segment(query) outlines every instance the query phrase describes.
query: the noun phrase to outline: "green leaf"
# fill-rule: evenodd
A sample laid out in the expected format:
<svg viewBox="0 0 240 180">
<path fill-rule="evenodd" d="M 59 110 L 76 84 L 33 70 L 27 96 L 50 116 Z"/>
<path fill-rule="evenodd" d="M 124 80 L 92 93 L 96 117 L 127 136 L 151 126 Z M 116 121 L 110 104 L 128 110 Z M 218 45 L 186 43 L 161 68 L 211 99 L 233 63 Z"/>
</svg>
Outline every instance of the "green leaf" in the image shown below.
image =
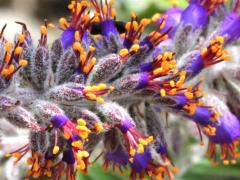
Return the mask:
<svg viewBox="0 0 240 180">
<path fill-rule="evenodd" d="M 123 180 L 128 179 L 125 175 L 125 177 L 120 176 L 117 172 L 113 174 L 112 172 L 111 174 L 111 170 L 110 168 L 108 172 L 104 172 L 102 168 L 101 168 L 99 164 L 96 164 L 90 167 L 89 168 L 89 173 L 87 175 L 80 173 L 78 173 L 78 175 L 77 179 L 80 180 L 95 180 L 99 179 L 104 180 L 113 180 L 111 179 L 118 180 Z"/>
<path fill-rule="evenodd" d="M 239 166 L 235 166 L 231 165 L 228 166 L 220 165 L 216 167 L 214 167 L 205 159 L 206 160 L 202 160 L 199 164 L 197 164 L 194 166 L 185 174 L 179 179 L 186 180 L 193 180 L 191 179 L 198 180 L 202 180 L 202 179 L 206 180 L 210 180 L 214 179 L 223 180 L 236 179 L 240 179 Z"/>
</svg>

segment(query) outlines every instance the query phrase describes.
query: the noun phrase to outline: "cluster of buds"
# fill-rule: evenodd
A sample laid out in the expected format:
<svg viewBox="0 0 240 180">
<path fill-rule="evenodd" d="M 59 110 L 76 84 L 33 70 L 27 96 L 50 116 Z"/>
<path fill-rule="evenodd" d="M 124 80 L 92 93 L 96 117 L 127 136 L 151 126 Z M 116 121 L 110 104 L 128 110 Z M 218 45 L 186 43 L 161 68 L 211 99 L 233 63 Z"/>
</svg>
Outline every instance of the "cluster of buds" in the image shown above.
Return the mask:
<svg viewBox="0 0 240 180">
<path fill-rule="evenodd" d="M 170 128 L 164 126 L 164 120 L 170 113 L 179 119 L 184 118 L 195 123 L 203 145 L 203 134 L 207 137 L 209 144 L 207 154 L 215 166 L 220 162 L 226 165 L 236 163 L 239 156 L 238 146 L 240 137 L 240 118 L 239 110 L 240 94 L 235 83 L 240 79 L 239 73 L 240 68 L 236 64 L 232 69 L 226 67 L 238 62 L 226 63 L 224 71 L 218 70 L 204 79 L 198 75 L 209 73 L 207 69 L 221 62 L 230 60 L 231 51 L 225 50 L 226 46 L 231 47 L 239 46 L 240 28 L 240 16 L 239 11 L 240 1 L 234 0 L 229 5 L 224 1 L 189 0 L 189 6 L 185 9 L 177 8 L 176 4 L 162 15 L 156 14 L 151 19 L 145 18 L 140 21 L 135 13 L 131 13 L 131 20 L 126 23 L 115 20 L 117 15 L 113 1 L 95 0 L 72 0 L 68 6 L 72 18 L 60 18 L 59 22 L 62 33 L 52 44 L 49 49 L 48 36 L 48 30 L 54 28 L 53 24 L 45 22 L 40 28 L 40 35 L 38 46 L 34 46 L 31 35 L 24 23 L 16 22 L 22 26 L 22 32 L 17 35 L 14 42 L 10 43 L 4 36 L 5 25 L 0 34 L 0 117 L 8 121 L 0 123 L 1 127 L 11 127 L 11 124 L 29 133 L 29 142 L 18 148 L 7 151 L 2 143 L 7 136 L 3 130 L 0 146 L 4 151 L 6 158 L 15 158 L 15 164 L 24 160 L 29 167 L 24 176 L 28 178 L 40 178 L 45 177 L 56 179 L 64 178 L 74 180 L 78 172 L 87 173 L 91 158 L 103 159 L 103 168 L 108 171 L 110 166 L 118 168 L 120 172 L 124 173 L 123 168 L 127 167 L 131 169 L 129 177 L 133 180 L 146 177 L 161 179 L 173 179 L 175 174 L 181 170 L 173 163 L 174 159 L 171 154 L 172 144 L 166 137 L 172 132 Z M 213 88 L 228 94 L 229 98 L 220 98 L 217 93 L 212 93 Z M 146 35 L 145 31 L 149 24 L 155 26 L 155 30 Z M 95 149 L 101 149 L 102 153 L 96 158 Z M 221 7 L 225 7 L 227 14 L 221 14 Z M 209 94 L 202 91 L 208 85 Z M 25 141 L 19 133 L 19 142 Z M 189 122 L 180 121 L 183 126 Z M 218 158 L 218 149 L 222 151 Z M 213 19 L 218 22 L 212 24 Z"/>
</svg>

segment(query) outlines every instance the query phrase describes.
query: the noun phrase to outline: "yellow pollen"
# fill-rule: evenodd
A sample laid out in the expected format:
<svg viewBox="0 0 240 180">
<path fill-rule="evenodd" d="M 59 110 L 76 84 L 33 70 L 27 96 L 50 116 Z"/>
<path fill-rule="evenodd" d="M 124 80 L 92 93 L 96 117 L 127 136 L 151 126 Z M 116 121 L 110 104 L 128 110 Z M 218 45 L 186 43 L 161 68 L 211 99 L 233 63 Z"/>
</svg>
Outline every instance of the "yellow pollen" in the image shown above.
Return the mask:
<svg viewBox="0 0 240 180">
<path fill-rule="evenodd" d="M 66 132 L 65 133 L 64 131 L 63 136 L 65 139 L 70 139 L 70 135 Z"/>
<path fill-rule="evenodd" d="M 111 9 L 111 16 L 114 17 L 116 16 L 116 11 L 113 7 L 113 9 Z"/>
<path fill-rule="evenodd" d="M 59 20 L 59 24 L 63 27 L 62 28 L 66 29 L 64 28 L 68 27 L 68 23 L 66 19 L 64 18 L 60 18 Z"/>
<path fill-rule="evenodd" d="M 81 6 L 83 7 L 87 7 L 88 6 L 88 2 L 84 0 L 82 1 L 81 2 Z"/>
<path fill-rule="evenodd" d="M 185 92 L 184 95 L 189 99 L 193 99 L 193 93 L 189 92 Z"/>
<path fill-rule="evenodd" d="M 216 38 L 216 42 L 217 41 L 222 44 L 224 43 L 224 37 L 220 36 L 217 36 Z"/>
<path fill-rule="evenodd" d="M 134 46 L 133 44 L 130 51 L 132 51 L 137 52 L 139 49 L 139 45 L 138 44 L 134 44 Z"/>
<path fill-rule="evenodd" d="M 225 165 L 229 165 L 231 163 L 227 160 L 223 160 L 223 164 Z"/>
<path fill-rule="evenodd" d="M 141 20 L 141 23 L 144 27 L 150 24 L 151 21 L 149 19 L 145 18 Z"/>
<path fill-rule="evenodd" d="M 76 128 L 81 131 L 92 132 L 85 126 L 80 126 L 79 124 Z"/>
<path fill-rule="evenodd" d="M 186 71 L 181 71 L 180 74 L 180 76 L 186 76 L 187 72 L 186 74 Z"/>
<path fill-rule="evenodd" d="M 87 139 L 89 134 L 88 132 L 81 132 L 83 133 L 79 133 L 79 136 L 83 139 Z"/>
<path fill-rule="evenodd" d="M 14 52 L 14 54 L 18 56 L 19 55 L 22 53 L 23 49 L 23 48 L 19 46 L 17 47 L 16 48 Z"/>
<path fill-rule="evenodd" d="M 138 153 L 140 154 L 144 152 L 144 146 L 141 144 L 139 144 L 138 147 Z"/>
<path fill-rule="evenodd" d="M 13 153 L 12 156 L 16 158 L 20 158 L 22 156 L 21 153 L 17 152 L 15 153 Z"/>
<path fill-rule="evenodd" d="M 162 73 L 163 72 L 163 68 L 158 68 L 154 70 L 153 73 L 154 75 L 158 75 Z"/>
<path fill-rule="evenodd" d="M 172 79 L 170 82 L 170 86 L 173 87 L 175 86 L 175 83 Z"/>
<path fill-rule="evenodd" d="M 96 63 L 97 59 L 96 61 L 96 57 L 93 57 L 90 62 L 89 65 L 93 67 Z"/>
<path fill-rule="evenodd" d="M 95 50 L 96 49 L 92 46 L 89 46 L 89 48 L 90 52 L 94 52 Z"/>
<path fill-rule="evenodd" d="M 75 41 L 80 41 L 80 35 L 79 31 L 76 31 L 74 35 Z"/>
<path fill-rule="evenodd" d="M 130 151 L 129 152 L 130 156 L 134 156 L 135 154 L 135 150 L 131 147 L 130 146 Z"/>
<path fill-rule="evenodd" d="M 19 42 L 22 43 L 24 42 L 25 38 L 26 37 L 22 34 L 19 34 L 18 37 Z"/>
<path fill-rule="evenodd" d="M 194 104 L 190 104 L 188 108 L 189 110 L 190 115 L 194 115 L 196 110 L 196 105 Z"/>
<path fill-rule="evenodd" d="M 82 52 L 84 51 L 83 48 L 79 42 L 75 42 L 73 45 L 73 49 L 81 53 Z"/>
<path fill-rule="evenodd" d="M 149 136 L 146 141 L 148 142 L 148 144 L 152 142 L 154 139 L 154 137 L 153 136 Z"/>
<path fill-rule="evenodd" d="M 108 13 L 108 9 L 106 5 L 103 5 L 102 9 L 103 13 L 103 14 L 107 14 Z"/>
<path fill-rule="evenodd" d="M 78 147 L 78 148 L 82 147 L 83 144 L 82 143 L 79 139 L 78 141 L 74 141 L 70 144 L 74 147 Z"/>
<path fill-rule="evenodd" d="M 83 91 L 86 92 L 92 91 L 92 87 L 90 86 L 86 86 Z"/>
<path fill-rule="evenodd" d="M 133 29 L 136 30 L 138 29 L 138 22 L 137 21 L 133 21 L 132 24 Z"/>
<path fill-rule="evenodd" d="M 163 29 L 166 23 L 167 22 L 163 21 L 160 26 L 160 27 L 158 28 Z"/>
<path fill-rule="evenodd" d="M 138 140 L 141 145 L 145 146 L 149 143 L 147 141 L 141 138 Z"/>
<path fill-rule="evenodd" d="M 129 54 L 128 49 L 124 48 L 125 49 L 121 49 L 119 53 L 120 56 L 123 57 L 124 57 Z"/>
<path fill-rule="evenodd" d="M 19 65 L 23 67 L 26 67 L 28 65 L 28 61 L 24 59 L 22 59 L 19 61 Z"/>
<path fill-rule="evenodd" d="M 96 100 L 97 102 L 102 104 L 103 102 L 104 104 L 104 99 L 100 97 L 97 97 Z"/>
<path fill-rule="evenodd" d="M 101 123 L 95 123 L 94 126 L 95 130 L 99 133 L 104 131 L 104 129 Z"/>
<path fill-rule="evenodd" d="M 38 171 L 40 167 L 38 163 L 34 163 L 33 168 L 34 171 Z"/>
<path fill-rule="evenodd" d="M 10 74 L 14 72 L 15 68 L 13 64 L 11 64 L 8 69 L 9 74 Z"/>
<path fill-rule="evenodd" d="M 47 35 L 47 27 L 45 26 L 41 26 L 40 29 L 40 33 L 45 36 Z"/>
<path fill-rule="evenodd" d="M 77 170 L 84 170 L 86 166 L 84 162 L 85 161 L 80 160 L 82 161 L 79 161 L 77 167 L 76 165 Z"/>
<path fill-rule="evenodd" d="M 80 159 L 89 157 L 89 153 L 86 151 L 81 151 L 79 150 L 77 154 L 78 158 Z"/>
<path fill-rule="evenodd" d="M 101 89 L 99 87 L 94 85 L 93 87 L 92 85 L 92 90 L 95 91 L 99 91 Z"/>
<path fill-rule="evenodd" d="M 53 154 L 56 155 L 59 151 L 60 150 L 59 146 L 54 146 L 53 150 Z"/>
<path fill-rule="evenodd" d="M 51 23 L 50 23 L 46 25 L 48 26 L 47 27 L 52 29 L 55 28 L 55 25 Z"/>
<path fill-rule="evenodd" d="M 85 120 L 81 118 L 77 120 L 78 125 L 82 126 L 86 126 L 87 124 Z"/>
<path fill-rule="evenodd" d="M 165 97 L 166 96 L 166 92 L 165 89 L 160 89 L 160 93 L 162 97 Z"/>
<path fill-rule="evenodd" d="M 161 16 L 159 13 L 157 13 L 153 15 L 152 18 L 151 18 L 154 23 L 156 23 L 159 19 Z"/>
<path fill-rule="evenodd" d="M 12 44 L 10 42 L 6 42 L 5 47 L 5 51 L 9 53 L 11 50 Z"/>
<path fill-rule="evenodd" d="M 102 83 L 101 82 L 98 86 L 100 90 L 102 90 L 106 88 L 107 87 L 106 84 Z"/>
</svg>

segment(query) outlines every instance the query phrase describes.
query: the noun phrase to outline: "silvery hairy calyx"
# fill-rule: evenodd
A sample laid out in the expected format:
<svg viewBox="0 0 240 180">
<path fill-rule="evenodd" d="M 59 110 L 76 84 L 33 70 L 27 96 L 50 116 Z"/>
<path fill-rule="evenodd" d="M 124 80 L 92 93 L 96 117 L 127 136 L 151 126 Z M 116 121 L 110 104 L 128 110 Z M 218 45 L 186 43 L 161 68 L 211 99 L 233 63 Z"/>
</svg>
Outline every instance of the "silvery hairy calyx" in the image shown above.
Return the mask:
<svg viewBox="0 0 240 180">
<path fill-rule="evenodd" d="M 2 29 L 0 36 L 0 75 L 1 161 L 5 166 L 5 175 L 7 179 L 35 178 L 64 179 L 75 180 L 78 173 L 87 173 L 93 163 L 100 163 L 105 170 L 112 171 L 116 170 L 134 180 L 148 177 L 159 180 L 164 179 L 173 179 L 186 165 L 174 163 L 175 156 L 181 147 L 181 136 L 196 129 L 194 134 L 201 144 L 208 146 L 206 154 L 213 165 L 224 164 L 236 164 L 240 155 L 238 148 L 240 133 L 240 99 L 238 87 L 240 79 L 239 51 L 240 23 L 240 2 L 236 0 L 229 1 L 223 0 L 189 0 L 189 4 L 184 10 L 174 5 L 162 14 L 156 14 L 151 18 L 139 19 L 135 13 L 131 13 L 129 22 L 118 21 L 113 1 L 97 0 L 74 0 L 67 6 L 71 14 L 70 19 L 60 18 L 58 26 L 63 33 L 52 43 L 48 42 L 48 30 L 57 31 L 54 25 L 45 21 L 40 28 L 40 37 L 32 37 L 25 22 L 17 22 L 23 29 L 16 36 L 14 42 L 10 42 L 4 37 L 6 25 Z M 156 27 L 151 33 L 145 33 L 149 25 Z M 184 133 L 181 129 L 186 123 L 189 129 Z M 38 39 L 38 43 L 35 47 L 32 39 Z M 23 129 L 20 134 L 16 129 Z"/>
</svg>

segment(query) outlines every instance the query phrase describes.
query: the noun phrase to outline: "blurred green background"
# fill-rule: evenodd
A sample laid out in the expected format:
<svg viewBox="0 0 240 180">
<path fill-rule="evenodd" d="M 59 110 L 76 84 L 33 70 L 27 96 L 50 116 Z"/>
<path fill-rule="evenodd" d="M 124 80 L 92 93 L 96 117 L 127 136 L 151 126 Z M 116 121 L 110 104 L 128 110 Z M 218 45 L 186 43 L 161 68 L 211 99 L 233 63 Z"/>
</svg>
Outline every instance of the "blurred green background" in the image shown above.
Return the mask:
<svg viewBox="0 0 240 180">
<path fill-rule="evenodd" d="M 26 22 L 29 26 L 30 31 L 38 35 L 38 29 L 41 22 L 43 22 L 43 19 L 48 18 L 52 22 L 56 23 L 61 16 L 68 16 L 67 11 L 66 5 L 68 4 L 69 0 L 0 0 L 0 14 L 1 20 L 0 25 L 6 23 L 10 24 L 10 31 L 11 29 L 15 30 L 13 23 L 16 20 Z M 175 179 L 186 180 L 203 180 L 201 179 L 210 180 L 234 180 L 240 179 L 240 165 L 232 166 L 225 166 L 221 165 L 217 167 L 213 167 L 207 160 L 206 158 L 201 158 L 193 161 L 192 165 L 191 167 L 187 161 L 179 165 L 179 169 L 184 169 L 185 173 Z M 129 21 L 129 15 L 132 11 L 136 12 L 140 19 L 141 18 L 145 17 L 149 18 L 157 12 L 161 13 L 172 6 L 169 0 L 116 0 L 117 16 L 119 20 L 125 21 Z M 88 176 L 80 174 L 78 176 L 79 179 L 83 180 L 113 180 L 128 179 L 127 175 L 123 177 L 117 174 L 113 175 L 112 173 L 105 173 L 100 166 L 98 162 L 97 164 L 89 168 L 90 172 Z M 189 154 L 192 156 L 196 156 L 196 152 L 191 154 L 189 150 L 193 146 L 196 148 L 203 148 L 198 145 L 196 140 L 192 141 L 190 138 L 186 143 L 187 145 L 180 154 L 180 159 L 182 159 Z M 187 6 L 187 0 L 177 0 L 179 6 L 183 8 Z M 56 34 L 52 34 L 53 39 Z M 203 150 L 199 151 L 202 152 Z"/>
</svg>

